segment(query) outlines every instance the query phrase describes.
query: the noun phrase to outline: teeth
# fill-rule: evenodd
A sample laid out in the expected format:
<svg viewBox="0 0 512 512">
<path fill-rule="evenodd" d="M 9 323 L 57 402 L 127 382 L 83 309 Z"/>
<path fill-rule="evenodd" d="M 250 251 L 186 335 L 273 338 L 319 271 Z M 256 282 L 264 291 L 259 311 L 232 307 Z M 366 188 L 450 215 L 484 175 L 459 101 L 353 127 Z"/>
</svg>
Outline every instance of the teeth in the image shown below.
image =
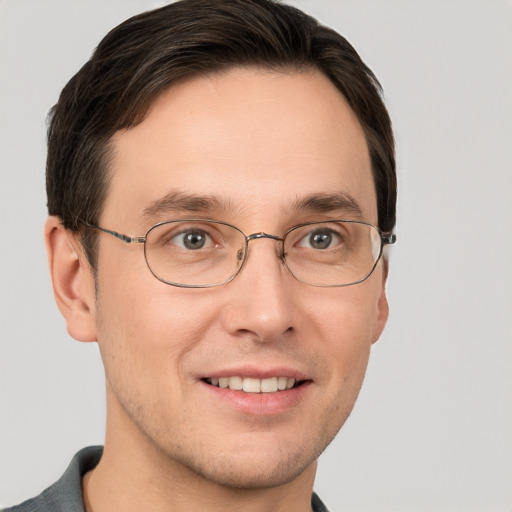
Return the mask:
<svg viewBox="0 0 512 512">
<path fill-rule="evenodd" d="M 261 392 L 266 393 L 272 392 L 276 392 L 278 389 L 277 382 L 277 378 L 275 377 L 273 378 L 263 379 L 261 382 Z"/>
<path fill-rule="evenodd" d="M 242 390 L 243 388 L 243 379 L 240 377 L 230 377 L 229 379 L 229 383 L 228 387 L 232 390 Z"/>
<path fill-rule="evenodd" d="M 295 378 L 279 377 L 275 377 L 263 379 L 248 378 L 243 378 L 239 376 L 233 376 L 231 377 L 209 378 L 205 380 L 211 384 L 223 388 L 228 388 L 232 390 L 240 391 L 242 390 L 248 393 L 273 393 L 279 391 L 283 391 L 287 389 L 291 389 L 295 384 Z"/>
<path fill-rule="evenodd" d="M 251 393 L 260 393 L 261 391 L 261 380 L 257 379 L 249 378 L 244 378 L 243 381 L 243 391 Z"/>
<path fill-rule="evenodd" d="M 277 384 L 278 390 L 285 390 L 287 387 L 288 378 L 286 377 L 279 377 L 277 380 Z"/>
</svg>

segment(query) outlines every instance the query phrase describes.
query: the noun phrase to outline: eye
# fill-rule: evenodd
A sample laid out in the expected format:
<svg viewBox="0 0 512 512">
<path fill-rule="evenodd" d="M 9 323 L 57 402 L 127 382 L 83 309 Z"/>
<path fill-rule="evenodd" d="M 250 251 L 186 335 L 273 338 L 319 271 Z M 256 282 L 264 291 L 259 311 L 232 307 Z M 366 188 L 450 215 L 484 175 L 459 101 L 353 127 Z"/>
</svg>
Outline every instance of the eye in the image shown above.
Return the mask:
<svg viewBox="0 0 512 512">
<path fill-rule="evenodd" d="M 337 245 L 342 241 L 340 235 L 331 229 L 327 228 L 320 228 L 312 231 L 302 238 L 297 245 L 300 247 L 304 247 L 318 250 L 322 250 L 331 248 Z"/>
<path fill-rule="evenodd" d="M 193 229 L 189 229 L 177 234 L 170 239 L 169 243 L 188 250 L 197 250 L 211 247 L 215 245 L 210 235 L 206 231 L 195 228 Z"/>
</svg>

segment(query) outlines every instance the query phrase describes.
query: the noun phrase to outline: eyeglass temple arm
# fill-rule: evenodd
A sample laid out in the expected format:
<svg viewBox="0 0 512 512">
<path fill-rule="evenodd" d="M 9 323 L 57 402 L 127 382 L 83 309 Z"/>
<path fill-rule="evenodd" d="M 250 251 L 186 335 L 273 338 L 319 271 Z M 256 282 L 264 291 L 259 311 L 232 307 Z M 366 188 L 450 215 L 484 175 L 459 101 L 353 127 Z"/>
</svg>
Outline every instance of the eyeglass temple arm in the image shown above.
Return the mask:
<svg viewBox="0 0 512 512">
<path fill-rule="evenodd" d="M 115 231 L 103 228 L 86 223 L 83 223 L 88 227 L 98 230 L 111 235 L 126 243 L 142 244 L 145 243 L 146 237 L 131 237 L 124 234 L 119 233 Z M 383 233 L 381 236 L 384 245 L 393 245 L 396 241 L 396 234 L 392 233 Z M 247 242 L 253 239 L 262 238 L 271 238 L 277 240 L 283 240 L 276 236 L 265 234 L 267 233 L 256 233 L 247 237 Z"/>
<path fill-rule="evenodd" d="M 107 234 L 109 234 L 124 242 L 128 243 L 141 244 L 145 243 L 145 237 L 132 237 L 110 230 L 86 223 L 84 223 L 87 227 L 98 230 Z"/>
</svg>

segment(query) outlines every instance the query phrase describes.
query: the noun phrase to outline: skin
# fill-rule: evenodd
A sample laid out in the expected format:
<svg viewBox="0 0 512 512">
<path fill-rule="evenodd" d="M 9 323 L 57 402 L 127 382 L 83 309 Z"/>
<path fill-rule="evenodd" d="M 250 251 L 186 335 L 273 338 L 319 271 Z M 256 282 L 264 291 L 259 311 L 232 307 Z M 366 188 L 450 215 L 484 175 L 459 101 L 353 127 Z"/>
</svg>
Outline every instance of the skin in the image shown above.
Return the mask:
<svg viewBox="0 0 512 512">
<path fill-rule="evenodd" d="M 276 242 L 268 239 L 252 241 L 246 266 L 230 284 L 208 289 L 180 289 L 158 281 L 146 267 L 142 246 L 130 246 L 104 233 L 98 239 L 97 296 L 90 268 L 74 235 L 63 229 L 57 218 L 50 218 L 45 231 L 56 298 L 72 337 L 82 341 L 98 341 L 105 368 L 107 393 L 107 428 L 104 455 L 97 468 L 86 476 L 84 490 L 87 510 L 241 510 L 248 511 L 309 510 L 317 457 L 334 437 L 350 413 L 362 383 L 372 343 L 379 338 L 389 313 L 385 293 L 385 273 L 381 262 L 365 282 L 348 287 L 319 288 L 297 282 L 279 260 Z M 112 181 L 99 225 L 133 236 L 142 236 L 154 223 L 181 217 L 206 217 L 229 222 L 249 234 L 262 231 L 280 236 L 293 225 L 312 220 L 352 217 L 377 225 L 376 199 L 368 151 L 362 128 L 341 94 L 320 72 L 279 73 L 258 69 L 234 69 L 221 74 L 193 79 L 170 88 L 158 98 L 144 121 L 136 127 L 116 134 L 113 139 Z M 290 367 L 308 378 L 300 399 L 278 413 L 268 413 L 262 401 L 261 414 L 243 412 L 199 379 L 243 366 L 249 373 Z M 223 201 L 208 211 L 162 211 L 143 216 L 144 209 L 176 189 L 187 194 L 217 195 Z M 350 195 L 358 203 L 361 212 L 296 210 L 291 205 L 310 194 L 330 194 L 334 191 Z"/>
</svg>

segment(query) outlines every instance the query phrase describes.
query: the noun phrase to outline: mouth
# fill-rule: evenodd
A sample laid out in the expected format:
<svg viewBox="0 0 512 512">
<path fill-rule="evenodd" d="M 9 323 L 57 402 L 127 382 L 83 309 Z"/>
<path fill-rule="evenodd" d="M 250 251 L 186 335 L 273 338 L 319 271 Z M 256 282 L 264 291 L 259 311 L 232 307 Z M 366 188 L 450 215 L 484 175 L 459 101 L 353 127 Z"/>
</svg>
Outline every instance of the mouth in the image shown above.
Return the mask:
<svg viewBox="0 0 512 512">
<path fill-rule="evenodd" d="M 290 367 L 258 368 L 245 366 L 245 367 L 217 370 L 209 375 L 199 377 L 199 381 L 210 399 L 214 401 L 216 410 L 234 410 L 244 418 L 267 418 L 285 414 L 311 399 L 314 380 L 310 376 Z"/>
<path fill-rule="evenodd" d="M 238 391 L 255 394 L 262 393 L 273 393 L 285 391 L 301 386 L 305 381 L 297 380 L 294 378 L 283 376 L 279 376 L 261 379 L 248 377 L 234 376 L 228 377 L 207 377 L 200 380 L 212 386 L 224 389 L 229 389 L 233 391 Z"/>
</svg>

